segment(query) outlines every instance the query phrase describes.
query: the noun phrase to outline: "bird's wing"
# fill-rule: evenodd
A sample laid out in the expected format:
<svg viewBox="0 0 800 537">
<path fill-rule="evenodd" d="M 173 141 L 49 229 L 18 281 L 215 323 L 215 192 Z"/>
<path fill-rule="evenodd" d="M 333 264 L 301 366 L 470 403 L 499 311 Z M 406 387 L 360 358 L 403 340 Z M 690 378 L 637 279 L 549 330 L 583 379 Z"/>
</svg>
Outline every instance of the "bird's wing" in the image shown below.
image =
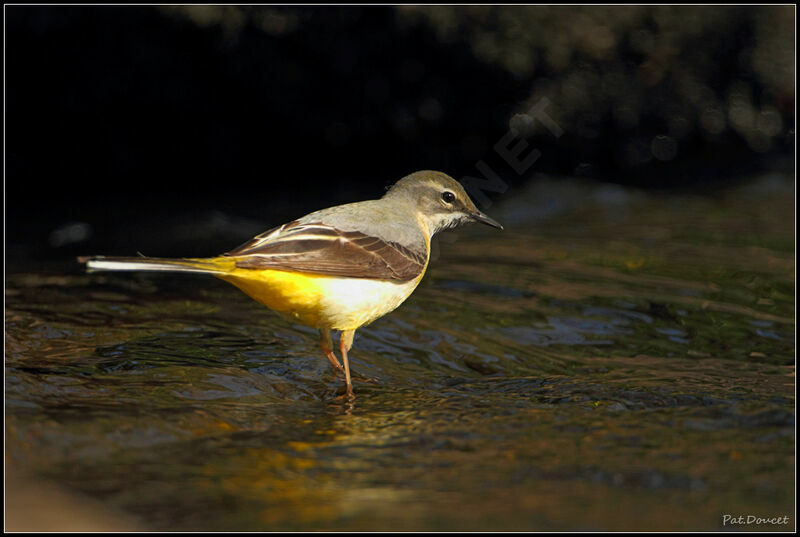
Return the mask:
<svg viewBox="0 0 800 537">
<path fill-rule="evenodd" d="M 428 256 L 426 245 L 407 246 L 357 231 L 343 231 L 331 225 L 315 222 L 310 223 L 294 221 L 263 233 L 224 255 L 234 257 L 236 266 L 247 269 L 273 269 L 349 277 L 405 281 L 414 279 L 424 271 Z"/>
</svg>

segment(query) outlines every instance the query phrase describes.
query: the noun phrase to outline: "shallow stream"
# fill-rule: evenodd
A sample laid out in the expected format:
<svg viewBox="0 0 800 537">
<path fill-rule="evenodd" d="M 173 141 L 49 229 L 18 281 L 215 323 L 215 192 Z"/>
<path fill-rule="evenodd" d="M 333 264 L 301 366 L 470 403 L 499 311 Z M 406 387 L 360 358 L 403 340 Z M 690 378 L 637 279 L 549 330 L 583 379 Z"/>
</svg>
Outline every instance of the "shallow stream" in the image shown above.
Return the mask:
<svg viewBox="0 0 800 537">
<path fill-rule="evenodd" d="M 34 490 L 22 513 L 8 507 L 8 514 L 32 525 L 48 512 L 80 513 L 59 503 L 61 497 L 90 506 L 87 517 L 105 517 L 115 529 L 210 530 L 721 530 L 724 515 L 789 516 L 787 524 L 741 524 L 738 529 L 791 531 L 794 527 L 795 283 L 794 188 L 791 177 L 770 174 L 724 192 L 702 196 L 634 191 L 614 186 L 545 178 L 499 200 L 485 211 L 506 225 L 504 233 L 477 225 L 440 237 L 429 272 L 418 289 L 397 311 L 358 331 L 352 356 L 357 397 L 352 405 L 337 397 L 343 385 L 319 351 L 315 331 L 285 321 L 220 280 L 198 276 L 60 273 L 44 270 L 6 275 L 5 389 L 7 493 Z"/>
</svg>

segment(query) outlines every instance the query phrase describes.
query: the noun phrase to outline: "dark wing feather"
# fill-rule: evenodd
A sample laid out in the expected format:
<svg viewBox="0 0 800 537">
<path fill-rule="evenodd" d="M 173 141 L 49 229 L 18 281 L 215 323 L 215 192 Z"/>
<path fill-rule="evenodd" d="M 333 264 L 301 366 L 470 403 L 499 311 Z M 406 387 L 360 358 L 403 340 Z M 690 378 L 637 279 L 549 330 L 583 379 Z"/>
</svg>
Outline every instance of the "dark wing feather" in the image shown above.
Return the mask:
<svg viewBox="0 0 800 537">
<path fill-rule="evenodd" d="M 276 269 L 348 277 L 406 281 L 414 279 L 422 273 L 428 260 L 424 244 L 411 248 L 356 231 L 342 231 L 323 224 L 301 224 L 293 222 L 264 233 L 224 255 L 240 258 L 236 260 L 236 267 L 250 269 Z"/>
</svg>

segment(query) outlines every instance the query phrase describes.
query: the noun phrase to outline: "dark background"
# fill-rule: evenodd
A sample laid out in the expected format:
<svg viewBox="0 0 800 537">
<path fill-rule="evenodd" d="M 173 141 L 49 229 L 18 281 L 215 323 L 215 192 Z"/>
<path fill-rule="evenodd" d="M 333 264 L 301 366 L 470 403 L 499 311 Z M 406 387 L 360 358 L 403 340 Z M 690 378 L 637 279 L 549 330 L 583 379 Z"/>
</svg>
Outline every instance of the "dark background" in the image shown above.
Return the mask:
<svg viewBox="0 0 800 537">
<path fill-rule="evenodd" d="M 114 7 L 6 6 L 6 161 L 6 269 L 14 272 L 73 262 L 75 254 L 194 256 L 222 253 L 264 229 L 324 206 L 380 196 L 385 186 L 416 169 L 440 169 L 457 178 L 480 175 L 475 165 L 482 160 L 514 188 L 545 174 L 571 176 L 658 189 L 688 189 L 708 194 L 767 170 L 794 171 L 794 7 L 680 6 L 332 7 L 142 6 Z M 512 126 L 542 155 L 525 174 L 517 174 L 492 148 Z M 524 113 L 543 97 L 564 134 L 559 138 L 527 121 Z"/>
</svg>

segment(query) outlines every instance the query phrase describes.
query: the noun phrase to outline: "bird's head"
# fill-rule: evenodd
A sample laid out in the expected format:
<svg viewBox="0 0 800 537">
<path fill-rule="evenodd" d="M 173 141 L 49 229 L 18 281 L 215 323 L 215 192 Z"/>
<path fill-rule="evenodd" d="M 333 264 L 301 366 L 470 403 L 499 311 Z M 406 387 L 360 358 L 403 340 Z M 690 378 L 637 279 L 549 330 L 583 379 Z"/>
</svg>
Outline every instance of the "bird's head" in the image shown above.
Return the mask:
<svg viewBox="0 0 800 537">
<path fill-rule="evenodd" d="M 481 212 L 472 201 L 460 183 L 444 173 L 435 171 L 418 171 L 401 179 L 392 186 L 384 197 L 395 197 L 402 198 L 410 202 L 415 208 L 419 219 L 426 227 L 431 236 L 437 232 L 471 222 L 479 222 L 502 230 L 503 226 L 493 219 Z"/>
</svg>

